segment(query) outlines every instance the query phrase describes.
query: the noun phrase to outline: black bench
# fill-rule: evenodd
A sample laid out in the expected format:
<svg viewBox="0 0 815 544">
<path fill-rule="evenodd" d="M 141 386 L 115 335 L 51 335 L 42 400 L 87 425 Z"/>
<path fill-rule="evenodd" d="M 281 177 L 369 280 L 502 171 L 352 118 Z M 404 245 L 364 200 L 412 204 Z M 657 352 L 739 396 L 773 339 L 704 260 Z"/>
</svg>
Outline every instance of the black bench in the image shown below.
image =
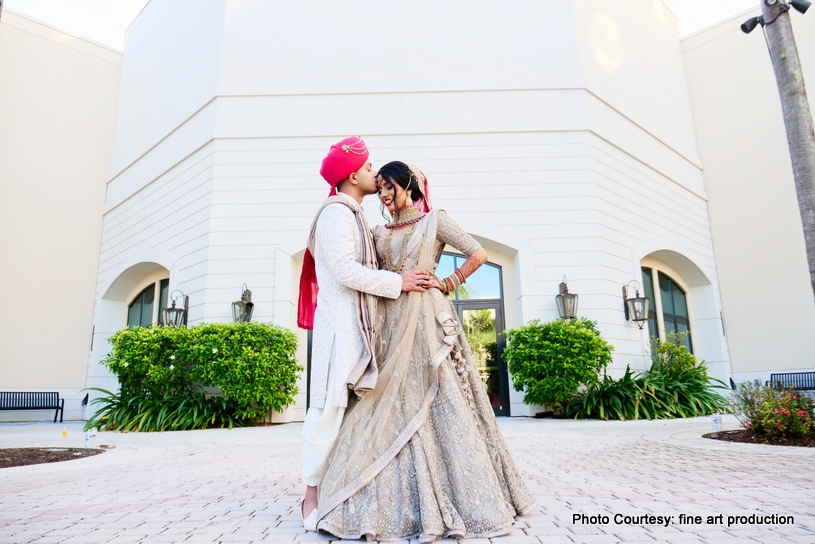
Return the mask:
<svg viewBox="0 0 815 544">
<path fill-rule="evenodd" d="M 0 392 L 0 410 L 39 410 L 56 409 L 54 420 L 55 423 L 58 415 L 61 423 L 63 422 L 64 399 L 59 399 L 59 393 L 55 392 Z"/>
<path fill-rule="evenodd" d="M 784 388 L 794 387 L 799 390 L 805 391 L 810 390 L 815 390 L 815 372 L 800 372 L 796 373 L 783 373 L 771 374 L 770 379 L 766 384 L 775 387 L 779 384 Z"/>
</svg>

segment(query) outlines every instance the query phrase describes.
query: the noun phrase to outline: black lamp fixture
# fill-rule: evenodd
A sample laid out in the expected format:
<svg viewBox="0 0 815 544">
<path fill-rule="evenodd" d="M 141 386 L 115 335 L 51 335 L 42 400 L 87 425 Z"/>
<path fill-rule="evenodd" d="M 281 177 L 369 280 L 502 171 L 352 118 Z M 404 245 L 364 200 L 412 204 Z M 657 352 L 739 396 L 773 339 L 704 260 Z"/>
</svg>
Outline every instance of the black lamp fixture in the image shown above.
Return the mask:
<svg viewBox="0 0 815 544">
<path fill-rule="evenodd" d="M 763 16 L 759 16 L 751 18 L 746 21 L 741 25 L 741 29 L 745 34 L 749 34 L 751 32 L 759 25 L 764 26 L 764 20 Z"/>
<path fill-rule="evenodd" d="M 237 323 L 246 323 L 251 321 L 254 305 L 251 300 L 251 291 L 248 289 L 246 284 L 242 284 L 242 289 L 241 300 L 232 303 L 233 321 Z"/>
<path fill-rule="evenodd" d="M 767 6 L 773 6 L 779 3 L 779 11 L 774 19 L 766 22 L 763 16 L 750 18 L 741 25 L 741 29 L 744 33 L 748 34 L 754 30 L 758 25 L 765 26 L 773 23 L 778 15 L 787 12 L 792 8 L 804 15 L 812 4 L 809 0 L 791 0 L 787 3 L 782 0 L 763 0 Z"/>
<path fill-rule="evenodd" d="M 559 294 L 555 297 L 558 310 L 561 319 L 571 319 L 576 317 L 578 304 L 578 294 L 568 293 L 567 280 L 566 276 L 563 277 L 563 282 L 559 284 Z"/>
<path fill-rule="evenodd" d="M 639 287 L 639 283 L 635 280 L 633 280 L 626 285 L 622 287 L 625 317 L 627 321 L 634 321 L 641 330 L 648 318 L 649 308 L 649 298 L 640 296 Z M 632 283 L 636 284 L 635 291 L 635 296 L 631 298 L 628 297 L 628 288 Z"/>
<path fill-rule="evenodd" d="M 163 309 L 163 323 L 168 326 L 179 327 L 187 325 L 188 312 L 189 308 L 189 296 L 178 290 L 172 292 L 172 307 Z M 179 298 L 182 299 L 183 304 L 183 308 L 176 308 L 176 302 Z"/>
</svg>

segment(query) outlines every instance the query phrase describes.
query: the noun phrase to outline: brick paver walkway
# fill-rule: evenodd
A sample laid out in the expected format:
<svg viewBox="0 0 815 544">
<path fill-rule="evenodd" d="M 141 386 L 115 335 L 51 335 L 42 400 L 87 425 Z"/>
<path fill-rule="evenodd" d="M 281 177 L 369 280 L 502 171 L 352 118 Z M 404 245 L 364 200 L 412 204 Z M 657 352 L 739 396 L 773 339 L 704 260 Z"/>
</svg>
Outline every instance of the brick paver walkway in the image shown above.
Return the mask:
<svg viewBox="0 0 815 544">
<path fill-rule="evenodd" d="M 518 418 L 500 421 L 510 447 L 540 505 L 540 514 L 519 519 L 512 535 L 491 540 L 496 544 L 521 544 L 595 542 L 716 542 L 815 543 L 815 450 L 714 442 L 699 437 L 710 430 L 709 419 L 642 422 L 555 421 Z M 143 434 L 100 433 L 98 443 L 116 443 L 116 449 L 82 460 L 0 470 L 0 542 L 158 543 L 187 542 L 289 542 L 329 540 L 328 535 L 305 534 L 299 519 L 301 424 L 260 428 Z M 0 447 L 84 445 L 80 424 L 53 425 L 44 423 L 20 426 L 0 425 Z M 727 527 L 728 516 L 793 515 L 794 524 L 737 524 Z M 680 514 L 702 516 L 702 524 L 680 524 Z M 648 516 L 671 516 L 667 525 L 649 522 Z M 722 516 L 722 523 L 707 524 L 707 516 Z M 574 522 L 574 515 L 603 517 Z M 724 424 L 735 428 L 735 419 L 727 416 Z M 62 440 L 61 429 L 69 427 L 68 439 Z M 617 524 L 615 515 L 630 517 Z M 488 544 L 475 539 L 467 544 Z"/>
</svg>

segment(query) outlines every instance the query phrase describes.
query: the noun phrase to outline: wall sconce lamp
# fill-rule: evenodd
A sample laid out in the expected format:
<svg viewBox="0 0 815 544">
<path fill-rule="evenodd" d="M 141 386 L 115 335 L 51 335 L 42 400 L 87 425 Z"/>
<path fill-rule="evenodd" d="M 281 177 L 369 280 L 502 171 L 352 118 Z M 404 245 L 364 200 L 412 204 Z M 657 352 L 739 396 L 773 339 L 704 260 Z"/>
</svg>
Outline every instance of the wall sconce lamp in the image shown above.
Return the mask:
<svg viewBox="0 0 815 544">
<path fill-rule="evenodd" d="M 622 291 L 624 302 L 624 308 L 626 321 L 633 320 L 641 330 L 648 318 L 649 308 L 649 298 L 640 296 L 639 289 L 639 283 L 635 280 L 633 280 L 626 285 L 622 287 Z M 628 288 L 632 283 L 636 284 L 635 291 L 635 297 L 628 298 Z"/>
<path fill-rule="evenodd" d="M 163 323 L 168 326 L 179 327 L 187 325 L 187 321 L 189 306 L 189 296 L 178 290 L 172 292 L 172 307 L 163 309 Z M 180 297 L 183 302 L 183 308 L 176 308 L 176 302 Z"/>
<path fill-rule="evenodd" d="M 563 277 L 563 282 L 559 284 L 559 294 L 555 297 L 558 310 L 561 319 L 571 319 L 576 317 L 578 304 L 578 294 L 568 293 L 567 280 L 566 276 Z"/>
<path fill-rule="evenodd" d="M 242 286 L 241 300 L 232 303 L 233 322 L 238 323 L 247 323 L 251 321 L 254 305 L 251 300 L 252 294 L 245 283 Z"/>
</svg>

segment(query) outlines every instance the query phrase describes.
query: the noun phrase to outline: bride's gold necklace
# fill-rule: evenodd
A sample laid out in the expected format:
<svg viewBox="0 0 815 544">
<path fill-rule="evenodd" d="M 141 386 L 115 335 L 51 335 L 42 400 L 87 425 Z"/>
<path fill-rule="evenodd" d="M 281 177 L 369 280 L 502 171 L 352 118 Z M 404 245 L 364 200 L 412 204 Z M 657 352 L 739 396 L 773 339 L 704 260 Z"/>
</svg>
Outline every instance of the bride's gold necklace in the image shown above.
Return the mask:
<svg viewBox="0 0 815 544">
<path fill-rule="evenodd" d="M 413 206 L 407 207 L 402 211 L 395 215 L 392 221 L 384 226 L 388 229 L 393 229 L 397 228 L 418 222 L 425 215 Z"/>
<path fill-rule="evenodd" d="M 398 262 L 393 263 L 392 246 L 392 229 L 414 224 L 421 220 L 424 214 L 411 205 L 395 216 L 393 220 L 385 226 L 389 231 L 385 240 L 385 262 L 387 269 L 393 272 L 399 272 L 401 269 L 407 257 L 407 245 L 410 237 L 415 227 L 411 227 L 409 231 L 403 234 Z"/>
<path fill-rule="evenodd" d="M 407 244 L 412 233 L 415 227 L 412 227 L 409 231 L 403 234 L 399 258 L 397 263 L 393 263 L 392 256 L 392 232 L 388 232 L 385 241 L 385 262 L 387 269 L 393 272 L 399 272 L 404 264 L 407 254 Z"/>
</svg>

